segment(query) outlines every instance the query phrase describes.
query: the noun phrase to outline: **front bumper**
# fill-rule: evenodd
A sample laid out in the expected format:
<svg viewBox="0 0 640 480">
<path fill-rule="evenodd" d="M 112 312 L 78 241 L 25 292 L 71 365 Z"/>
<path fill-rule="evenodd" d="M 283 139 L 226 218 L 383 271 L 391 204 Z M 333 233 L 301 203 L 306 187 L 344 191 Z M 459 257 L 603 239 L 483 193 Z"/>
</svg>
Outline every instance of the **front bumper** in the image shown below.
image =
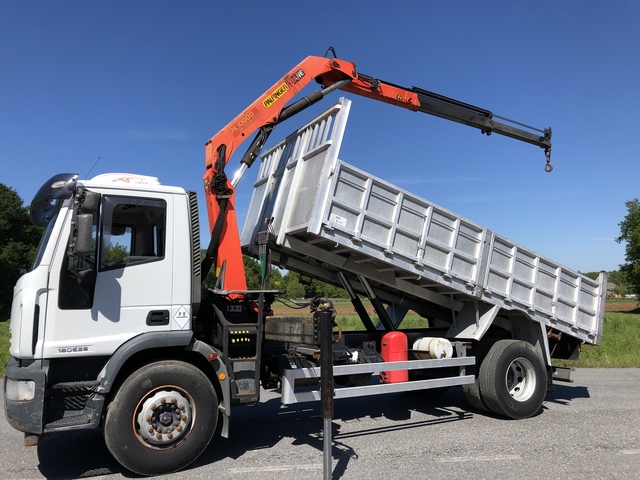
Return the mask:
<svg viewBox="0 0 640 480">
<path fill-rule="evenodd" d="M 15 358 L 11 358 L 6 369 L 4 387 L 4 401 L 5 415 L 10 425 L 17 430 L 27 433 L 39 435 L 43 433 L 43 419 L 44 397 L 46 376 L 44 370 L 39 366 L 38 362 L 34 362 L 27 366 L 21 366 L 19 362 Z M 17 399 L 8 397 L 8 390 L 7 386 L 11 382 L 33 382 L 32 395 L 29 395 L 28 399 Z M 12 391 L 16 389 L 9 389 Z"/>
</svg>

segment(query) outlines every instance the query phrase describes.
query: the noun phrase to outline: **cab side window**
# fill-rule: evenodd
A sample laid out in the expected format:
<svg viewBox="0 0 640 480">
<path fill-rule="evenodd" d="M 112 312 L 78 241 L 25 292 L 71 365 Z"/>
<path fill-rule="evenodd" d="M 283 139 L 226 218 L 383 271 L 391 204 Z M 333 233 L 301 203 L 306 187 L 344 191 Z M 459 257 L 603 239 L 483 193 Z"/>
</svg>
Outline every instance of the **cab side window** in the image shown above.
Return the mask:
<svg viewBox="0 0 640 480">
<path fill-rule="evenodd" d="M 102 207 L 102 219 L 100 237 L 100 259 L 99 263 L 101 271 L 122 268 L 126 266 L 163 260 L 165 253 L 166 215 L 166 203 L 159 199 L 153 199 L 104 195 Z"/>
</svg>

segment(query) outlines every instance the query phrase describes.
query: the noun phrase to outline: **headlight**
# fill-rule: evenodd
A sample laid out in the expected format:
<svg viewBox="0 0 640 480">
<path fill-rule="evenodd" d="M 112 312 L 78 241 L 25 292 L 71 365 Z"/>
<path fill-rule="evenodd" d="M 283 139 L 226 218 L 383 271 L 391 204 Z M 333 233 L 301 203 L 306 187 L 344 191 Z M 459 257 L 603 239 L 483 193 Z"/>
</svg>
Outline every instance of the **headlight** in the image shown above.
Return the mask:
<svg viewBox="0 0 640 480">
<path fill-rule="evenodd" d="M 35 382 L 28 380 L 15 380 L 7 378 L 5 386 L 6 399 L 13 401 L 31 401 L 35 396 Z"/>
</svg>

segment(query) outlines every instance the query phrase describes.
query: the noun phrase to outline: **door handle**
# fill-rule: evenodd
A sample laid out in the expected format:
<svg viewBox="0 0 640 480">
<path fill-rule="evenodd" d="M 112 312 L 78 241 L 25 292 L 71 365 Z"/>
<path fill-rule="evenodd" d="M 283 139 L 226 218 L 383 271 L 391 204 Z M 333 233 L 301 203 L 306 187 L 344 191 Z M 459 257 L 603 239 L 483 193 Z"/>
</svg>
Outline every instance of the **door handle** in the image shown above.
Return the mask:
<svg viewBox="0 0 640 480">
<path fill-rule="evenodd" d="M 169 324 L 169 310 L 158 310 L 156 311 L 150 311 L 147 316 L 146 321 L 147 326 L 161 326 Z"/>
</svg>

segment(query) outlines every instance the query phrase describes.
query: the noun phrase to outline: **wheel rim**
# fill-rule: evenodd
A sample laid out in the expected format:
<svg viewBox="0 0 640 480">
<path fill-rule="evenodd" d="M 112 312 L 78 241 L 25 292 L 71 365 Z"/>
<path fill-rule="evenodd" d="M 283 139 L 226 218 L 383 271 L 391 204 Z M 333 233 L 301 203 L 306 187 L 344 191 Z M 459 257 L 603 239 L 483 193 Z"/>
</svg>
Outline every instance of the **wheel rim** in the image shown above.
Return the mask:
<svg viewBox="0 0 640 480">
<path fill-rule="evenodd" d="M 192 399 L 187 393 L 174 386 L 162 386 L 148 393 L 139 403 L 133 418 L 133 427 L 139 441 L 147 447 L 157 449 L 172 448 L 178 443 L 182 442 L 189 434 L 195 418 L 195 407 Z"/>
<path fill-rule="evenodd" d="M 520 357 L 512 361 L 507 370 L 505 379 L 507 388 L 511 397 L 520 402 L 526 401 L 532 396 L 535 391 L 536 383 L 536 374 L 532 363 L 526 358 Z"/>
</svg>

